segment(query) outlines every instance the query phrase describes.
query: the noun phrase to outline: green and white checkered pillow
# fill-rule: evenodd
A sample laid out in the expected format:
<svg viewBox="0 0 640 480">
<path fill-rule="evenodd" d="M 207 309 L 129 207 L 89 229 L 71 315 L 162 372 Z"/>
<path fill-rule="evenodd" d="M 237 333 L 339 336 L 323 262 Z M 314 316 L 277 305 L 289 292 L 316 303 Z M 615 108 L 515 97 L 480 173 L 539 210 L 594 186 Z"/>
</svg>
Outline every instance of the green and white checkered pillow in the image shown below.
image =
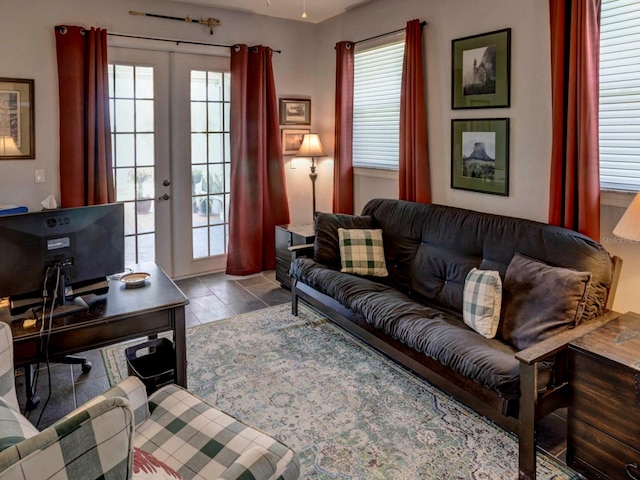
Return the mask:
<svg viewBox="0 0 640 480">
<path fill-rule="evenodd" d="M 363 275 L 378 276 L 388 276 L 388 272 L 386 268 L 383 245 L 382 230 L 378 229 L 348 229 L 338 228 L 340 254 L 341 258 L 341 272 Z"/>
<path fill-rule="evenodd" d="M 489 270 L 480 270 L 473 268 L 466 276 L 463 295 L 463 319 L 464 323 L 480 334 L 488 338 L 494 338 L 496 335 L 500 319 L 502 296 L 502 283 L 498 272 Z"/>
</svg>

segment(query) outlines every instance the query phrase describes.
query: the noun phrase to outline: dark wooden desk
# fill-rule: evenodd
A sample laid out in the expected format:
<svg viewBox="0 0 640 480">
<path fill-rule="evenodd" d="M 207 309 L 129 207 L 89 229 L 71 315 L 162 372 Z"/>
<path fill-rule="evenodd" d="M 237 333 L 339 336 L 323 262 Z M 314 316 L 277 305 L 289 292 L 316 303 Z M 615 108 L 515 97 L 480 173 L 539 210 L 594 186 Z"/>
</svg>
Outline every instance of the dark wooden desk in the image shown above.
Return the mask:
<svg viewBox="0 0 640 480">
<path fill-rule="evenodd" d="M 167 331 L 172 331 L 176 358 L 176 383 L 187 388 L 186 365 L 185 309 L 188 300 L 182 292 L 160 267 L 153 262 L 132 266 L 134 272 L 146 272 L 151 274 L 144 287 L 126 289 L 124 284 L 117 280 L 110 280 L 108 293 L 104 295 L 84 297 L 90 307 L 88 311 L 82 311 L 54 318 L 49 341 L 49 356 L 53 362 L 57 357 L 94 349 L 121 342 L 130 339 L 148 336 Z M 43 360 L 38 351 L 38 343 L 41 323 L 39 319 L 35 326 L 25 329 L 23 325 L 24 319 L 10 316 L 6 302 L 0 307 L 0 320 L 10 324 L 13 336 L 15 367 L 28 366 Z"/>
</svg>

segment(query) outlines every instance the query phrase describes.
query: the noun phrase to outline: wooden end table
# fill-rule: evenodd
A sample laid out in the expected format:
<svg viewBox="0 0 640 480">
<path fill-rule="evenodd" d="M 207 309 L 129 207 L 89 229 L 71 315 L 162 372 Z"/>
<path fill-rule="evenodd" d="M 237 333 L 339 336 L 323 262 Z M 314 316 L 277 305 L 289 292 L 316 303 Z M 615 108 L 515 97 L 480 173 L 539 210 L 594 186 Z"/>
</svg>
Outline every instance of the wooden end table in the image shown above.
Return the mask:
<svg viewBox="0 0 640 480">
<path fill-rule="evenodd" d="M 618 479 L 640 479 L 640 314 L 628 312 L 592 331 L 570 344 L 569 357 L 570 378 L 569 382 L 571 391 L 568 415 L 567 459 L 568 465 L 589 478 Z"/>
<path fill-rule="evenodd" d="M 292 258 L 288 247 L 300 245 L 313 244 L 315 237 L 315 230 L 313 224 L 302 224 L 298 225 L 288 224 L 286 225 L 280 225 L 275 227 L 276 261 L 276 280 L 279 281 L 282 287 L 289 289 L 291 288 L 291 279 L 289 275 L 289 270 Z"/>
</svg>

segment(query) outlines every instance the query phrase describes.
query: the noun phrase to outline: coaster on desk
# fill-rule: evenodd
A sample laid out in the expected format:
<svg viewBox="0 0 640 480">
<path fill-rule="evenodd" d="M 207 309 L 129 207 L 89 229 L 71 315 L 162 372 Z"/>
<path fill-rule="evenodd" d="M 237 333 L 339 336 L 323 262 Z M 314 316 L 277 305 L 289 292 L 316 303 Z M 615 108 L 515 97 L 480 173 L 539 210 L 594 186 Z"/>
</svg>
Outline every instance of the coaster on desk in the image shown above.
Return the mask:
<svg viewBox="0 0 640 480">
<path fill-rule="evenodd" d="M 125 285 L 126 288 L 136 288 L 144 286 L 146 281 L 150 277 L 150 273 L 140 272 L 136 272 L 132 273 L 129 273 L 121 276 L 120 279 Z"/>
</svg>

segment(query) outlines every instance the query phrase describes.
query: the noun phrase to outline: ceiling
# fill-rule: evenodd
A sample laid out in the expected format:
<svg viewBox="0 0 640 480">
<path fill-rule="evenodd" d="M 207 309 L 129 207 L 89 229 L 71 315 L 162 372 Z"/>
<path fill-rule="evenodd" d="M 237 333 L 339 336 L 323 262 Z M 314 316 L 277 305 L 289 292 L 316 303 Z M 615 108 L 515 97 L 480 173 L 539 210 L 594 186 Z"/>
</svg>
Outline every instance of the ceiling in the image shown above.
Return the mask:
<svg viewBox="0 0 640 480">
<path fill-rule="evenodd" d="M 288 19 L 304 21 L 311 23 L 318 23 L 344 12 L 361 4 L 367 3 L 372 0 L 269 0 L 270 5 L 267 7 L 267 0 L 174 0 L 181 3 L 195 4 L 213 7 L 217 7 Z M 307 19 L 301 18 L 303 10 L 304 4 L 306 2 L 306 7 Z"/>
</svg>

